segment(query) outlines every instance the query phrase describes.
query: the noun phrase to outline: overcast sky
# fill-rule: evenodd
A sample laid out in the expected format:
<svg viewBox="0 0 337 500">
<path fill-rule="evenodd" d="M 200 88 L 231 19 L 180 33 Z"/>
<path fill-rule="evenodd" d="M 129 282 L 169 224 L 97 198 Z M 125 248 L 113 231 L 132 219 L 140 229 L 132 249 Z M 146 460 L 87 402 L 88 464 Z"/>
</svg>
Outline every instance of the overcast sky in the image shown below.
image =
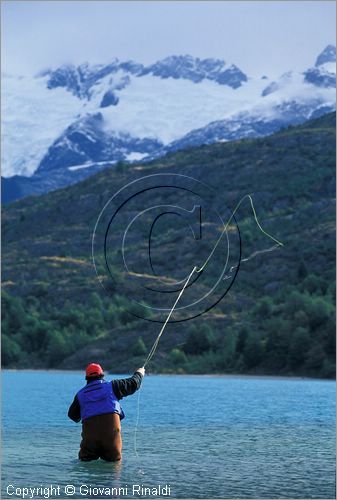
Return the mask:
<svg viewBox="0 0 337 500">
<path fill-rule="evenodd" d="M 277 75 L 290 69 L 302 70 L 312 65 L 319 52 L 329 43 L 335 44 L 335 1 L 252 1 L 212 1 L 208 0 L 170 1 L 143 0 L 131 1 L 66 1 L 28 1 L 4 0 L 2 4 L 2 63 L 4 72 L 23 74 L 34 73 L 46 67 L 56 67 L 64 63 L 79 64 L 86 61 L 94 63 L 105 63 L 117 56 L 121 60 L 130 59 L 147 64 L 172 54 L 189 54 L 200 57 L 217 57 L 236 64 L 250 76 Z"/>
</svg>

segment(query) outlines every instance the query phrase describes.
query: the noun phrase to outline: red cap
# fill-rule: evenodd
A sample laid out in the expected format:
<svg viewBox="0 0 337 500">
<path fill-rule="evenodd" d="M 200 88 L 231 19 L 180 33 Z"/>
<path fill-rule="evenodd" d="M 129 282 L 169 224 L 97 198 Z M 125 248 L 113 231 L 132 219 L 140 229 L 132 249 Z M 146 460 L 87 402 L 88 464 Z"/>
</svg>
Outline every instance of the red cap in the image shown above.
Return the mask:
<svg viewBox="0 0 337 500">
<path fill-rule="evenodd" d="M 89 377 L 103 375 L 104 373 L 102 367 L 98 364 L 94 363 L 90 363 L 86 368 L 86 377 Z"/>
</svg>

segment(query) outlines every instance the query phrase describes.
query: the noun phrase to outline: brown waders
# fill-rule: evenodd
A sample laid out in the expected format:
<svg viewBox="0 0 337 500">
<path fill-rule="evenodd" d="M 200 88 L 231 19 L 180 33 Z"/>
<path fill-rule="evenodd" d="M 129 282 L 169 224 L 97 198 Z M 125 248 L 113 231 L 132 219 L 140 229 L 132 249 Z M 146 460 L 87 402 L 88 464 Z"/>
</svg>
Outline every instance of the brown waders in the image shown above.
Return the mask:
<svg viewBox="0 0 337 500">
<path fill-rule="evenodd" d="M 82 440 L 80 445 L 79 460 L 86 461 L 96 460 L 100 458 L 107 461 L 118 461 L 121 459 L 122 449 L 121 424 L 119 415 L 114 413 L 100 415 L 94 416 L 87 419 L 82 422 Z"/>
</svg>

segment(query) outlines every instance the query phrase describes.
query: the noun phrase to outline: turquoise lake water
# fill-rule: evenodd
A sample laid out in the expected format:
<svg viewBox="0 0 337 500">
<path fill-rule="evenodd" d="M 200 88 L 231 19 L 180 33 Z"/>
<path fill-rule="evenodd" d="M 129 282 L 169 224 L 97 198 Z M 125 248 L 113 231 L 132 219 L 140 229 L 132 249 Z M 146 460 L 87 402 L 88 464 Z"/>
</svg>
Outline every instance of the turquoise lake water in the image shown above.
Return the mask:
<svg viewBox="0 0 337 500">
<path fill-rule="evenodd" d="M 116 491 L 111 488 L 120 488 L 120 498 L 140 498 L 138 490 L 132 491 L 133 485 L 151 488 L 170 485 L 171 498 L 335 498 L 335 382 L 331 381 L 248 377 L 186 376 L 146 376 L 140 393 L 137 444 L 138 458 L 135 451 L 134 438 L 138 399 L 136 394 L 121 401 L 127 417 L 123 421 L 123 460 L 118 466 L 101 461 L 82 463 L 77 460 L 81 427 L 67 418 L 68 407 L 78 389 L 84 384 L 82 373 L 54 372 L 22 372 L 2 371 L 2 498 L 19 498 L 21 488 L 59 486 L 60 495 L 54 490 L 53 498 L 67 498 L 64 491 L 65 485 L 73 485 L 76 493 L 68 498 L 116 498 Z M 49 490 L 43 490 L 36 498 L 46 498 Z M 103 494 L 96 488 L 107 488 Z"/>
</svg>

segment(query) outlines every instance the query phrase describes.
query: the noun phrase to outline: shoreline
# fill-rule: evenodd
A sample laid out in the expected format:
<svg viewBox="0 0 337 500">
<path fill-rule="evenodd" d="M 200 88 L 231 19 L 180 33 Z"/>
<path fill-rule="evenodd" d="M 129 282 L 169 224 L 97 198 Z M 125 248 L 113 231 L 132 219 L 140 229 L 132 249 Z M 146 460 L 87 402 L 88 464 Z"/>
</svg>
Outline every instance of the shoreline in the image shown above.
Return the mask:
<svg viewBox="0 0 337 500">
<path fill-rule="evenodd" d="M 161 373 L 151 373 L 146 375 L 149 377 L 173 376 L 178 377 L 210 377 L 221 378 L 244 379 L 260 379 L 291 380 L 326 381 L 336 382 L 335 379 L 312 377 L 307 376 L 283 375 L 245 374 L 239 374 L 207 373 L 203 374 Z M 47 372 L 52 373 L 75 374 L 83 374 L 83 370 L 70 370 L 51 368 L 52 369 L 44 368 L 33 369 L 29 368 L 2 368 L 1 372 Z M 106 372 L 106 376 L 129 376 L 131 372 L 129 373 L 112 373 Z"/>
</svg>

